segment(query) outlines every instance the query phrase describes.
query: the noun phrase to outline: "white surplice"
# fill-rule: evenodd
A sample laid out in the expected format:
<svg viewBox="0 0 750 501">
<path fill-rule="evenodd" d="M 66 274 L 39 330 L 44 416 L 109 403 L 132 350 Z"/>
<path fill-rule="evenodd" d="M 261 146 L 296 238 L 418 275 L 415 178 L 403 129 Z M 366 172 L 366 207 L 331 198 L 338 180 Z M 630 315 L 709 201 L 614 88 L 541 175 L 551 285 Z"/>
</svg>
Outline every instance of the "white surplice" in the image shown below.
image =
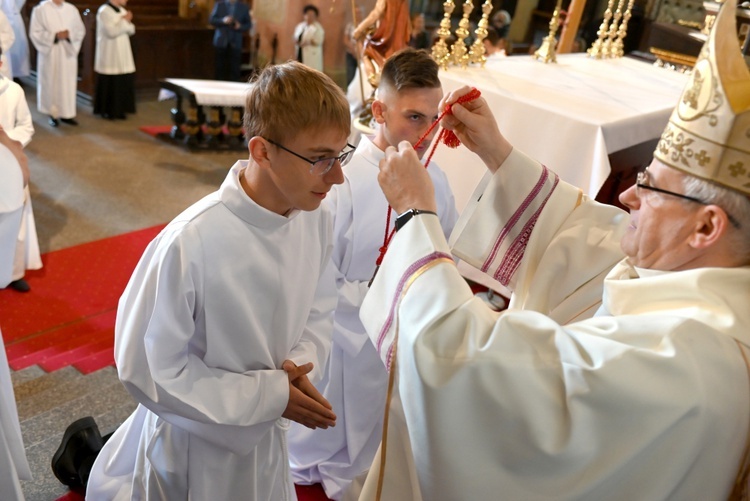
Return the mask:
<svg viewBox="0 0 750 501">
<path fill-rule="evenodd" d="M 296 26 L 293 35 L 295 43 L 295 50 L 300 50 L 299 42 L 307 42 L 307 45 L 301 47 L 301 62 L 310 67 L 322 72 L 324 67 L 323 54 L 323 45 L 325 38 L 325 32 L 321 24 L 316 21 L 309 25 L 303 21 Z"/>
<path fill-rule="evenodd" d="M 289 401 L 288 377 L 281 367 L 285 359 L 316 365 L 310 379 L 318 381 L 330 349 L 332 315 L 336 300 L 335 281 L 330 263 L 332 219 L 328 210 L 294 211 L 285 217 L 258 206 L 242 191 L 238 176 L 248 161 L 235 163 L 222 186 L 175 218 L 146 249 L 119 303 L 115 333 L 115 357 L 121 381 L 140 405 L 125 423 L 120 426 L 97 457 L 88 485 L 87 499 L 220 500 L 296 500 L 289 472 L 286 438 L 289 421 L 281 417 Z"/>
<path fill-rule="evenodd" d="M 0 288 L 5 288 L 13 279 L 14 262 L 16 251 L 16 244 L 19 234 L 24 204 L 24 193 L 23 176 L 21 168 L 11 151 L 3 145 L 0 145 Z"/>
<path fill-rule="evenodd" d="M 37 107 L 40 113 L 50 115 L 56 118 L 74 118 L 76 114 L 76 101 L 78 66 L 78 56 L 85 33 L 85 28 L 78 9 L 72 4 L 65 2 L 60 5 L 55 4 L 52 0 L 44 0 L 32 10 L 29 28 L 29 38 L 37 50 Z M 68 29 L 69 39 L 55 42 L 56 33 Z"/>
<path fill-rule="evenodd" d="M 10 138 L 21 142 L 24 147 L 28 145 L 34 133 L 32 118 L 21 86 L 4 77 L 0 77 L 0 123 Z M 30 191 L 27 186 L 24 190 L 24 197 L 23 216 L 17 238 L 12 280 L 22 279 L 26 270 L 34 270 L 42 268 L 42 263 L 31 198 Z"/>
<path fill-rule="evenodd" d="M 10 373 L 2 335 L 0 332 L 0 500 L 17 501 L 24 499 L 19 480 L 31 480 L 31 473 L 25 453 Z M 10 281 L 16 238 L 20 224 L 23 199 L 23 178 L 21 168 L 13 154 L 4 145 L 0 145 L 0 288 L 5 287 Z"/>
<path fill-rule="evenodd" d="M 0 9 L 0 48 L 2 48 L 2 55 L 0 55 L 0 60 L 2 64 L 0 67 L 0 76 L 3 76 L 9 79 L 13 79 L 13 74 L 10 56 L 10 51 L 15 41 L 15 33 L 7 15 Z"/>
<path fill-rule="evenodd" d="M 25 500 L 19 480 L 32 480 L 31 473 L 26 456 L 22 437 L 9 367 L 1 332 L 0 333 L 0 498 L 4 501 L 21 501 Z"/>
<path fill-rule="evenodd" d="M 15 41 L 10 50 L 10 61 L 13 77 L 24 77 L 30 75 L 30 68 L 28 40 L 25 23 L 22 16 L 22 10 L 27 0 L 0 0 L 2 3 L 2 9 L 8 18 L 15 35 Z"/>
<path fill-rule="evenodd" d="M 294 423 L 289 434 L 290 461 L 295 482 L 305 484 L 322 483 L 328 497 L 338 500 L 354 478 L 368 469 L 380 442 L 387 382 L 386 370 L 359 319 L 359 310 L 375 270 L 379 249 L 383 244 L 388 204 L 378 184 L 379 163 L 385 154 L 368 138 L 363 136 L 352 159 L 344 168 L 345 183 L 334 188 L 328 201 L 334 214 L 334 242 L 333 261 L 337 270 L 338 302 L 334 319 L 333 345 L 326 373 L 318 387 L 337 413 L 337 427 L 313 430 Z M 436 164 L 430 163 L 428 170 L 434 186 L 442 230 L 447 239 L 458 217 L 453 196 L 445 174 Z M 391 228 L 397 215 L 392 210 Z"/>
<path fill-rule="evenodd" d="M 128 11 L 124 8 L 117 9 L 107 2 L 98 9 L 97 14 L 96 47 L 94 69 L 96 73 L 108 75 L 117 75 L 135 73 L 135 65 L 131 47 L 130 38 L 136 31 L 134 24 L 124 17 Z"/>
<path fill-rule="evenodd" d="M 747 307 L 750 268 L 707 268 L 675 272 L 638 271 L 619 259 L 616 244 L 627 219 L 617 209 L 597 204 L 538 164 L 515 150 L 494 176 L 485 179 L 483 196 L 475 195 L 455 228 L 453 252 L 508 285 L 514 293 L 510 310 L 495 314 L 473 295 L 457 271 L 437 220 L 430 215 L 413 218 L 396 236 L 361 310 L 363 321 L 383 360 L 393 368 L 394 382 L 387 432 L 359 499 L 375 500 L 382 453 L 386 450 L 382 500 L 629 500 L 727 499 L 745 450 L 750 420 L 750 382 L 739 344 L 750 345 L 750 311 Z M 603 285 L 603 303 L 594 316 L 596 290 Z M 603 282 L 599 273 L 612 268 Z"/>
<path fill-rule="evenodd" d="M 26 100 L 24 91 L 22 87 L 10 79 L 0 76 L 0 123 L 10 138 L 21 142 L 24 147 L 28 145 L 32 138 L 34 131 L 32 117 Z"/>
</svg>

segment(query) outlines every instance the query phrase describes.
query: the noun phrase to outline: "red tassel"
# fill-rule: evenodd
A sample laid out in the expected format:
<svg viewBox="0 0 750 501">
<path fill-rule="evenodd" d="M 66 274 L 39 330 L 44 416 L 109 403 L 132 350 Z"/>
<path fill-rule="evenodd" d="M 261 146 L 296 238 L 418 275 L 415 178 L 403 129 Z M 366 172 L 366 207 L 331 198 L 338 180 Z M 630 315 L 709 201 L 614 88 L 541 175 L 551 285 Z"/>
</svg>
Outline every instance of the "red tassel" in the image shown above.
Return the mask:
<svg viewBox="0 0 750 501">
<path fill-rule="evenodd" d="M 425 169 L 429 164 L 437 146 L 441 142 L 451 148 L 455 149 L 460 145 L 460 141 L 454 133 L 445 129 L 441 129 L 440 133 L 434 142 L 424 165 Z M 389 243 L 395 232 L 395 228 L 390 229 L 391 209 L 389 204 L 387 215 L 384 243 L 379 249 L 380 253 L 376 261 L 376 268 L 375 273 L 367 286 L 370 287 L 387 251 Z M 417 142 L 414 146 L 415 149 L 425 140 L 446 114 L 452 114 L 452 105 L 448 105 L 446 108 Z M 476 99 L 481 96 L 481 92 L 477 88 L 473 88 L 470 92 L 457 100 L 458 103 L 465 103 Z"/>
<path fill-rule="evenodd" d="M 443 143 L 450 148 L 455 149 L 461 144 L 460 141 L 453 131 L 447 131 L 443 139 Z"/>
</svg>

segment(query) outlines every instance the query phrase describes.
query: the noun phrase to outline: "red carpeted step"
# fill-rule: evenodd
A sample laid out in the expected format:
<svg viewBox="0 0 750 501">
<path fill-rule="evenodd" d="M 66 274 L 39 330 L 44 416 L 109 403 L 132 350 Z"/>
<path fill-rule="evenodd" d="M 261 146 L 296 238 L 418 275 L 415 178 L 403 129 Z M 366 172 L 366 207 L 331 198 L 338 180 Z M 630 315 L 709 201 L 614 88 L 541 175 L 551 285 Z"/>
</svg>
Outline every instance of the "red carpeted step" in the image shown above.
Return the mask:
<svg viewBox="0 0 750 501">
<path fill-rule="evenodd" d="M 100 315 L 72 323 L 30 338 L 10 344 L 7 348 L 8 358 L 13 361 L 14 368 L 18 366 L 27 367 L 56 354 L 90 343 L 91 336 L 103 331 L 112 332 L 116 314 L 116 310 L 111 310 Z"/>
<path fill-rule="evenodd" d="M 111 332 L 118 300 L 137 262 L 147 245 L 165 225 L 157 226 L 48 253 L 42 256 L 44 266 L 42 270 L 27 272 L 26 277 L 32 292 L 22 294 L 6 289 L 0 291 L 0 324 L 10 364 L 14 369 L 31 365 L 36 351 L 43 358 L 54 352 L 56 357 L 63 350 L 80 350 L 65 365 L 82 360 L 81 349 L 87 335 L 108 331 L 112 345 Z M 48 367 L 60 367 L 62 358 L 58 358 Z M 85 355 L 101 352 L 98 346 Z M 55 346 L 57 351 L 45 351 Z"/>
<path fill-rule="evenodd" d="M 86 344 L 40 361 L 38 365 L 47 372 L 51 372 L 83 360 L 93 354 L 106 349 L 113 350 L 114 334 L 112 328 L 107 331 L 100 332 L 93 336 Z"/>
<path fill-rule="evenodd" d="M 95 353 L 93 353 L 87 357 L 72 364 L 77 370 L 83 374 L 88 374 L 109 366 L 115 365 L 114 354 L 112 346 L 110 346 L 105 349 Z"/>
</svg>

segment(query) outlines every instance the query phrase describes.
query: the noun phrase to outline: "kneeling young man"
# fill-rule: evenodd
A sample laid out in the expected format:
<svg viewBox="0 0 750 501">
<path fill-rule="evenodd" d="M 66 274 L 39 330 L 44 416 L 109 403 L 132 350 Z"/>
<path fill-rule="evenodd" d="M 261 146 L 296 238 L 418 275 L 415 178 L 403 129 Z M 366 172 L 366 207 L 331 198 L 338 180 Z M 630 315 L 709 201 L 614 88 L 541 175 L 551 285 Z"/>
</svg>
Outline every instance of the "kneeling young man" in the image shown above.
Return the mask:
<svg viewBox="0 0 750 501">
<path fill-rule="evenodd" d="M 281 500 L 296 499 L 289 474 L 285 436 L 291 420 L 312 428 L 335 426 L 336 415 L 310 382 L 319 379 L 329 353 L 335 287 L 329 263 L 332 246 L 332 220 L 327 210 L 317 210 L 333 186 L 344 181 L 341 166 L 350 154 L 346 141 L 350 130 L 348 106 L 342 91 L 326 75 L 295 62 L 265 68 L 248 93 L 244 123 L 250 159 L 235 163 L 221 187 L 176 217 L 146 249 L 119 303 L 114 354 L 121 380 L 140 405 L 108 441 L 96 459 L 88 484 L 88 499 L 161 499 Z"/>
<path fill-rule="evenodd" d="M 341 499 L 353 479 L 369 469 L 380 442 L 387 385 L 387 373 L 359 318 L 359 311 L 375 269 L 384 234 L 389 208 L 377 180 L 379 162 L 383 159 L 385 149 L 406 140 L 413 145 L 428 131 L 438 114 L 438 107 L 443 94 L 436 63 L 426 51 L 406 49 L 391 56 L 384 65 L 372 110 L 377 126 L 374 138 L 362 137 L 352 160 L 344 169 L 345 183 L 335 188 L 327 201 L 335 215 L 333 260 L 336 268 L 339 297 L 335 315 L 334 335 L 330 361 L 322 382 L 317 386 L 337 411 L 339 425 L 335 429 L 313 430 L 294 425 L 288 435 L 293 479 L 300 484 L 322 484 L 327 496 L 333 499 Z M 432 163 L 426 168 L 435 188 L 441 227 L 446 237 L 450 234 L 457 218 L 454 199 L 445 174 L 436 164 Z M 424 156 L 437 129 L 436 127 L 417 149 L 419 159 Z M 390 223 L 392 228 L 397 215 L 392 211 Z"/>
</svg>

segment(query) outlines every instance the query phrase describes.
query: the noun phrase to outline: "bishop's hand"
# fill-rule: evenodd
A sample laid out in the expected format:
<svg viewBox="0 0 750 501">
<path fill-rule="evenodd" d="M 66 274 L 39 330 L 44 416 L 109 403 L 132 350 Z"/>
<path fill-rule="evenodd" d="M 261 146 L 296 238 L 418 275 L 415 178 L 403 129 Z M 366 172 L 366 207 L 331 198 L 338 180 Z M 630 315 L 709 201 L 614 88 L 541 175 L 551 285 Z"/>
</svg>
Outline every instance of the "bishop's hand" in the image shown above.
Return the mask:
<svg viewBox="0 0 750 501">
<path fill-rule="evenodd" d="M 444 96 L 439 106 L 441 110 L 450 104 L 452 114 L 446 114 L 440 123 L 443 127 L 454 132 L 463 145 L 478 155 L 492 172 L 496 171 L 511 152 L 513 147 L 501 134 L 496 120 L 486 100 L 482 97 L 461 104 L 455 103 L 458 99 L 472 91 L 472 87 L 464 86 Z"/>
<path fill-rule="evenodd" d="M 382 190 L 391 207 L 399 214 L 409 209 L 414 208 L 425 210 L 436 211 L 436 204 L 432 180 L 417 155 L 411 144 L 405 140 L 398 144 L 398 150 L 391 146 L 386 149 L 384 158 L 380 162 L 380 171 L 378 175 L 378 180 Z"/>
<path fill-rule="evenodd" d="M 285 360 L 282 366 L 289 379 L 289 400 L 286 408 L 282 416 L 299 423 L 311 429 L 322 428 L 326 429 L 330 426 L 335 426 L 336 416 L 333 412 L 331 404 L 325 399 L 309 380 L 307 375 L 313 368 L 313 363 L 308 363 L 298 366 L 290 360 Z"/>
</svg>

